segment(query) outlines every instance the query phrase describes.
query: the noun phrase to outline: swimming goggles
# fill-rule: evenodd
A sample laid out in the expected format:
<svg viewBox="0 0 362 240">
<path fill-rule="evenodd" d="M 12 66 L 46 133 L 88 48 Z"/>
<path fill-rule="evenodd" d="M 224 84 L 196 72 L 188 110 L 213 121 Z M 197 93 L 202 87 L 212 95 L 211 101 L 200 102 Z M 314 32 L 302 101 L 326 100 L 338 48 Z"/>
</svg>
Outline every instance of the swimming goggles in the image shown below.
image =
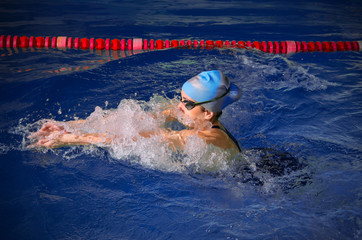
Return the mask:
<svg viewBox="0 0 362 240">
<path fill-rule="evenodd" d="M 187 100 L 181 100 L 181 101 L 184 105 L 186 108 L 186 109 L 190 111 L 191 110 L 198 105 L 200 105 L 208 103 L 219 100 L 220 99 L 227 95 L 230 91 L 230 88 L 228 88 L 228 90 L 222 95 L 218 97 L 211 100 L 200 102 L 194 102 Z"/>
</svg>

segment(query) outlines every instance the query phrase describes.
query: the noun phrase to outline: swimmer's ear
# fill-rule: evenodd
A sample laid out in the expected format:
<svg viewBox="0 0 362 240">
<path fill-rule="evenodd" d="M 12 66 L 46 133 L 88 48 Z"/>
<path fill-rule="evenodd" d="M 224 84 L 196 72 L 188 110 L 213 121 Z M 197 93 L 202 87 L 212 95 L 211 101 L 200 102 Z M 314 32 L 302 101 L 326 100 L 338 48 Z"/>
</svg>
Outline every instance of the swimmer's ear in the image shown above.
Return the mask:
<svg viewBox="0 0 362 240">
<path fill-rule="evenodd" d="M 205 109 L 204 114 L 205 120 L 211 121 L 212 117 L 213 119 L 214 113 L 214 112 L 209 111 Z"/>
</svg>

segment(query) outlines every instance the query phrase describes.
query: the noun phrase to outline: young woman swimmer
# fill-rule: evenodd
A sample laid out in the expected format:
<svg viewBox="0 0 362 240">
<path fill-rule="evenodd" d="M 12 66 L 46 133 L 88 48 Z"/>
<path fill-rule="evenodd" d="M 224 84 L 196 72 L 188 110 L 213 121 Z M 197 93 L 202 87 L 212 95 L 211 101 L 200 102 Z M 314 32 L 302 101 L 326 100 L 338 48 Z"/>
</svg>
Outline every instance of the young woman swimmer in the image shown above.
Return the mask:
<svg viewBox="0 0 362 240">
<path fill-rule="evenodd" d="M 225 149 L 240 151 L 238 143 L 234 138 L 219 121 L 223 108 L 239 99 L 241 94 L 240 89 L 235 85 L 220 71 L 216 70 L 212 71 L 206 71 L 201 73 L 185 82 L 182 87 L 180 103 L 171 110 L 165 110 L 162 114 L 167 115 L 169 120 L 181 115 L 188 120 L 187 129 L 177 131 L 161 128 L 150 131 L 143 131 L 139 132 L 137 137 L 131 139 L 136 142 L 138 137 L 148 138 L 156 135 L 162 137 L 163 141 L 167 143 L 172 147 L 176 149 L 183 149 L 188 137 L 197 135 L 196 136 L 206 141 L 207 144 L 212 144 L 220 148 Z M 44 123 L 42 128 L 28 137 L 34 142 L 28 147 L 41 147 L 54 148 L 72 145 L 86 145 L 93 144 L 102 146 L 106 146 L 112 143 L 115 137 L 107 133 L 87 133 L 69 130 L 78 125 L 85 123 L 87 120 L 80 120 L 65 122 L 58 122 L 51 120 Z"/>
</svg>

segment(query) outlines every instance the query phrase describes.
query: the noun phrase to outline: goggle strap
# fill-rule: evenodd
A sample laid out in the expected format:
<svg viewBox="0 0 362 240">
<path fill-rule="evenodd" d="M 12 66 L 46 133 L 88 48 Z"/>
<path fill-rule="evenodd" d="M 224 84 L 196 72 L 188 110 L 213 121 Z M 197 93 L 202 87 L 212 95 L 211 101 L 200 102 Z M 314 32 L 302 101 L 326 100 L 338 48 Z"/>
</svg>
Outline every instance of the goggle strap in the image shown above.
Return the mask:
<svg viewBox="0 0 362 240">
<path fill-rule="evenodd" d="M 198 102 L 192 103 L 196 106 L 197 105 L 209 103 L 220 99 L 227 95 L 230 91 L 230 87 L 229 87 L 226 92 L 222 95 L 211 100 L 200 102 Z"/>
</svg>

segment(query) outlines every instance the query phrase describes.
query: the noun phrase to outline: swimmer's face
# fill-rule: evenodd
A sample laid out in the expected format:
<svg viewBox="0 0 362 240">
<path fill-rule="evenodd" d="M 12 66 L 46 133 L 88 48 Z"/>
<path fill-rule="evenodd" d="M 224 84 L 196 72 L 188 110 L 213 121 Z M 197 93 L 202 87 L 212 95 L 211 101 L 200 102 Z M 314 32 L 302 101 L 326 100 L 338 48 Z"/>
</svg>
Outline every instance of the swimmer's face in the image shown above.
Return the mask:
<svg viewBox="0 0 362 240">
<path fill-rule="evenodd" d="M 183 91 L 181 91 L 181 100 L 178 105 L 178 109 L 184 114 L 191 118 L 192 120 L 197 121 L 201 121 L 210 120 L 210 112 L 206 110 L 200 105 L 194 106 L 192 109 L 188 110 L 185 105 L 182 101 L 187 101 L 196 102 L 195 100 L 190 97 Z"/>
</svg>

